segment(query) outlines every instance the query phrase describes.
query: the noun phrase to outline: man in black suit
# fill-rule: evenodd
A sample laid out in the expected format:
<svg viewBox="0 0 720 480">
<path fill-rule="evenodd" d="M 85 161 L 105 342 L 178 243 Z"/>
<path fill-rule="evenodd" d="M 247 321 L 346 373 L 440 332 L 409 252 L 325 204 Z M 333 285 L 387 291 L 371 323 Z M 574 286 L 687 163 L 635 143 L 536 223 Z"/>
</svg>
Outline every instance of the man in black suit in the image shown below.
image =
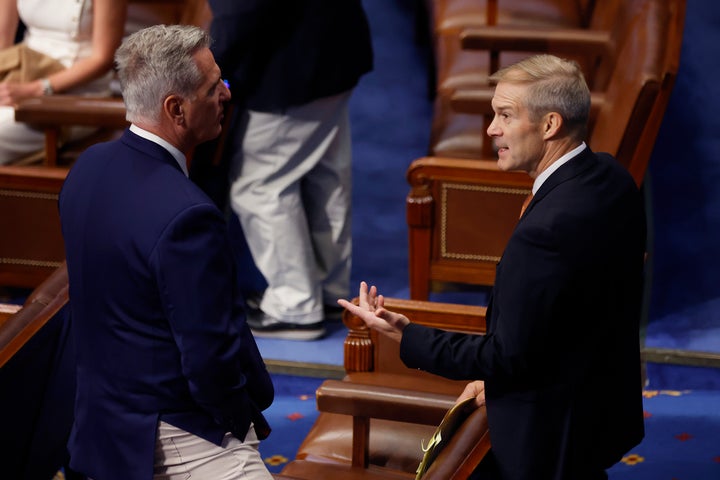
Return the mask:
<svg viewBox="0 0 720 480">
<path fill-rule="evenodd" d="M 592 152 L 584 143 L 590 104 L 590 92 L 576 63 L 541 54 L 499 71 L 492 77 L 497 83 L 492 103 L 495 116 L 487 130 L 498 150 L 498 165 L 501 170 L 524 170 L 534 179 L 533 194 L 514 231 L 497 266 L 495 286 L 487 310 L 488 331 L 484 336 L 451 333 L 414 324 L 406 317 L 383 309 L 383 296 L 362 282 L 359 307 L 340 299 L 340 304 L 362 318 L 369 326 L 400 340 L 401 357 L 406 365 L 454 379 L 475 379 L 459 398 L 476 397 L 479 404 L 486 401 L 492 448 L 475 473 L 476 478 L 512 480 L 588 480 L 608 478 L 605 471 L 641 440 L 644 434 L 640 375 L 639 326 L 646 231 L 642 197 L 628 172 L 609 155 Z"/>
<path fill-rule="evenodd" d="M 351 252 L 350 206 L 351 184 L 351 154 L 348 100 L 360 77 L 372 69 L 372 49 L 368 23 L 360 0 L 209 0 L 213 16 L 211 31 L 214 42 L 212 49 L 218 64 L 229 82 L 237 116 L 229 131 L 225 150 L 229 155 L 230 205 L 239 218 L 253 260 L 268 286 L 248 302 L 251 307 L 249 322 L 256 336 L 312 341 L 325 333 L 323 322 L 330 313 L 337 313 L 336 297 L 348 296 Z"/>
</svg>

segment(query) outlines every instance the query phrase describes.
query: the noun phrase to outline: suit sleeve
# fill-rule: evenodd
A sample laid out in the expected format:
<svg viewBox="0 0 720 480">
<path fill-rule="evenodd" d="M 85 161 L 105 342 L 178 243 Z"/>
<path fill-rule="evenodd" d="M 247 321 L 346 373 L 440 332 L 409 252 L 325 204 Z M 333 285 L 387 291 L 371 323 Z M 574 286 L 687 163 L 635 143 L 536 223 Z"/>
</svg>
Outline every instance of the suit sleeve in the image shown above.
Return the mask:
<svg viewBox="0 0 720 480">
<path fill-rule="evenodd" d="M 247 324 L 237 291 L 234 264 L 224 221 L 219 211 L 209 203 L 184 209 L 168 226 L 159 241 L 151 259 L 166 316 L 181 357 L 181 367 L 194 400 L 220 423 L 232 429 L 236 418 L 247 417 L 247 409 L 262 411 L 270 405 L 274 395 L 272 383 Z"/>
<path fill-rule="evenodd" d="M 493 324 L 486 335 L 471 335 L 444 331 L 411 324 L 404 330 L 401 345 L 401 358 L 408 367 L 418 368 L 452 379 L 491 379 L 500 383 L 511 380 L 514 385 L 537 381 L 564 369 L 558 368 L 567 350 L 568 332 L 562 330 L 561 320 L 553 317 L 554 305 L 575 301 L 566 286 L 572 284 L 572 259 L 568 258 L 566 262 L 558 262 L 559 248 L 554 235 L 540 227 L 517 232 L 507 247 L 498 271 L 502 271 L 502 288 L 496 288 L 488 318 Z"/>
</svg>

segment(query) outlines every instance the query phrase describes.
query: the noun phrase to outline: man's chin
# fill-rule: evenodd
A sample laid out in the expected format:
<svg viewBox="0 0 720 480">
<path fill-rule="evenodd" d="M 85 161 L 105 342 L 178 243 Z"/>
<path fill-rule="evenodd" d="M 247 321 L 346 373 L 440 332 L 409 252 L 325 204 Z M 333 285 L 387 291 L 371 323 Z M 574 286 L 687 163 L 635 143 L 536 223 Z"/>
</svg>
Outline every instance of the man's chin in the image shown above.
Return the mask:
<svg viewBox="0 0 720 480">
<path fill-rule="evenodd" d="M 205 139 L 204 139 L 202 143 L 214 140 L 218 138 L 222 132 L 222 126 L 218 125 L 216 129 L 212 132 L 210 134 L 210 131 Z"/>
</svg>

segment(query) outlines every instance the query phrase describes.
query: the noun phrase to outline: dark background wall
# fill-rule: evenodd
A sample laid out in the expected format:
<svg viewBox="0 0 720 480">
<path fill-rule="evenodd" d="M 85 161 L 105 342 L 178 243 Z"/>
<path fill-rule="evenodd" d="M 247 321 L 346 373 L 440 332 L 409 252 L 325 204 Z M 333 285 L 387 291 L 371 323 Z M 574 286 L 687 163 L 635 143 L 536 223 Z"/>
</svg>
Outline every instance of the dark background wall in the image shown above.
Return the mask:
<svg viewBox="0 0 720 480">
<path fill-rule="evenodd" d="M 652 157 L 646 182 L 650 192 L 654 238 L 654 255 L 649 320 L 649 333 L 667 331 L 669 335 L 686 336 L 686 348 L 720 351 L 720 115 L 719 57 L 720 53 L 720 3 L 715 0 L 688 0 L 679 74 Z"/>
</svg>

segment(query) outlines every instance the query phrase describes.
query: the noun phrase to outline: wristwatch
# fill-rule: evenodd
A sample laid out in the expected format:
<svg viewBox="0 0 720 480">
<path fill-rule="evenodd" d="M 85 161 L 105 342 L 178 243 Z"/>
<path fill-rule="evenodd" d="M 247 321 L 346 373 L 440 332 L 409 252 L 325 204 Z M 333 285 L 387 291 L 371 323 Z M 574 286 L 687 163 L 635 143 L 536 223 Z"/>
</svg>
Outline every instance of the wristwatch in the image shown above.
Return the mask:
<svg viewBox="0 0 720 480">
<path fill-rule="evenodd" d="M 48 78 L 42 78 L 41 81 L 42 86 L 43 90 L 43 95 L 52 95 L 54 92 L 51 84 Z"/>
</svg>

